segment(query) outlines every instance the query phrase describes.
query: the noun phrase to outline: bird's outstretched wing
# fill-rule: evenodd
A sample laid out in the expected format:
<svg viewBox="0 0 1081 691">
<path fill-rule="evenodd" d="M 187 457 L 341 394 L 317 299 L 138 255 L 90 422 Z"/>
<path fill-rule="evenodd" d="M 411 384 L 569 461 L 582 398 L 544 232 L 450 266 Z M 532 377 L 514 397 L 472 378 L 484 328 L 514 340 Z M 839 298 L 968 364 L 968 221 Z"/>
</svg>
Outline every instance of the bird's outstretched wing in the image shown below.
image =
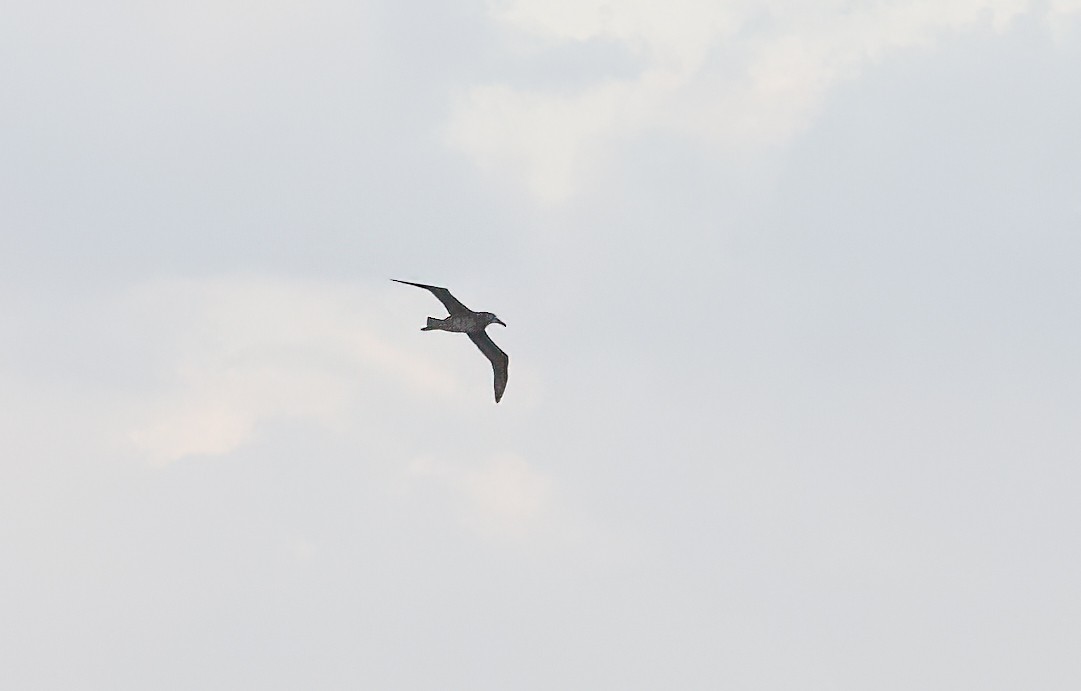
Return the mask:
<svg viewBox="0 0 1081 691">
<path fill-rule="evenodd" d="M 468 333 L 469 337 L 480 350 L 491 362 L 494 374 L 494 382 L 495 402 L 499 402 L 507 385 L 509 358 L 491 339 L 484 331 Z"/>
<path fill-rule="evenodd" d="M 446 288 L 438 287 L 394 279 L 390 279 L 393 281 L 422 288 L 431 292 L 446 308 L 451 316 L 463 313 L 472 312 L 454 297 L 451 294 Z"/>
</svg>

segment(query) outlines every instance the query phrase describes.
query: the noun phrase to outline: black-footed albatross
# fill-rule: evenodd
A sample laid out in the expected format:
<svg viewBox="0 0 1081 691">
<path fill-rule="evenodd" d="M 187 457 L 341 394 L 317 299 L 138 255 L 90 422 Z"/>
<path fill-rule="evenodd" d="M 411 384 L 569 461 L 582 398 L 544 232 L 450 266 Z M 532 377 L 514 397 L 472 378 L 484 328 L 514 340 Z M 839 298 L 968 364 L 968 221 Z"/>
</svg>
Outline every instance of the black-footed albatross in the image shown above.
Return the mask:
<svg viewBox="0 0 1081 691">
<path fill-rule="evenodd" d="M 473 342 L 490 361 L 493 366 L 495 402 L 500 402 L 507 384 L 509 357 L 497 346 L 485 332 L 485 328 L 490 324 L 495 323 L 506 326 L 496 315 L 489 312 L 474 312 L 461 303 L 445 288 L 394 279 L 390 280 L 422 288 L 431 292 L 447 309 L 449 315 L 446 319 L 427 318 L 427 324 L 421 331 L 438 330 L 461 333 L 466 333 Z"/>
</svg>

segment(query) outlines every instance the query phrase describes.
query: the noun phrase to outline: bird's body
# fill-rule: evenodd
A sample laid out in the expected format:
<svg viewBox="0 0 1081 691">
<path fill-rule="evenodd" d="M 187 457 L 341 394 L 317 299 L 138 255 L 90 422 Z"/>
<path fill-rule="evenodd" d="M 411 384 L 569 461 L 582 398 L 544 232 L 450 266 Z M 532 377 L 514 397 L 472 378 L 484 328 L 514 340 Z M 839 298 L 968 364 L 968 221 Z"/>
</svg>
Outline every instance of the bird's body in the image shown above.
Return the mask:
<svg viewBox="0 0 1081 691">
<path fill-rule="evenodd" d="M 496 323 L 506 326 L 497 316 L 489 312 L 474 312 L 455 298 L 444 288 L 394 279 L 393 281 L 426 289 L 442 302 L 449 312 L 449 316 L 443 319 L 428 317 L 426 326 L 420 330 L 424 331 L 439 330 L 458 333 L 466 333 L 473 342 L 489 360 L 493 366 L 495 400 L 498 404 L 507 385 L 509 358 L 491 339 L 484 330 L 489 324 Z"/>
<path fill-rule="evenodd" d="M 444 319 L 428 318 L 427 326 L 423 327 L 422 331 L 439 330 L 460 333 L 469 333 L 482 332 L 492 322 L 488 320 L 485 313 L 462 313 L 464 314 L 451 315 Z"/>
</svg>

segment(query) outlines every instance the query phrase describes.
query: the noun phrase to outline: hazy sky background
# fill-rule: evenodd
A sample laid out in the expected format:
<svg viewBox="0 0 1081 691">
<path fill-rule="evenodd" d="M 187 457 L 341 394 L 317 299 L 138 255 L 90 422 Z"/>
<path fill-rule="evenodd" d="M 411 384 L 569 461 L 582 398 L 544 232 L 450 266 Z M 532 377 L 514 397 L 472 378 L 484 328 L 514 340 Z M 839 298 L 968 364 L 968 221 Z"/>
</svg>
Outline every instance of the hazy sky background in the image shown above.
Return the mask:
<svg viewBox="0 0 1081 691">
<path fill-rule="evenodd" d="M 440 3 L 196 0 L 183 3 L 9 1 L 0 12 L 0 634 L 0 687 L 16 689 L 452 689 L 1071 690 L 1081 687 L 1081 5 L 1073 0 L 712 1 L 481 0 Z M 506 397 L 493 405 L 490 366 L 465 337 L 418 331 L 439 303 L 390 277 L 449 286 L 466 305 L 499 314 L 510 326 L 491 333 L 512 359 Z"/>
</svg>

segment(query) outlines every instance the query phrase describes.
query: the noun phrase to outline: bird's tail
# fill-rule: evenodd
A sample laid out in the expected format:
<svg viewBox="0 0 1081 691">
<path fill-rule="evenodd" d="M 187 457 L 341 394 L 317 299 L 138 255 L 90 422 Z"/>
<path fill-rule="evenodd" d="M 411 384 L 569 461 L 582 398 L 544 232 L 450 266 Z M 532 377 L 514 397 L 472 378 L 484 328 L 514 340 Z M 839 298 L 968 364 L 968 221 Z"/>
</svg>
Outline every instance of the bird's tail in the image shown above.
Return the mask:
<svg viewBox="0 0 1081 691">
<path fill-rule="evenodd" d="M 427 317 L 427 325 L 420 330 L 424 331 L 433 330 L 438 330 L 443 320 L 438 319 L 431 317 Z"/>
</svg>

